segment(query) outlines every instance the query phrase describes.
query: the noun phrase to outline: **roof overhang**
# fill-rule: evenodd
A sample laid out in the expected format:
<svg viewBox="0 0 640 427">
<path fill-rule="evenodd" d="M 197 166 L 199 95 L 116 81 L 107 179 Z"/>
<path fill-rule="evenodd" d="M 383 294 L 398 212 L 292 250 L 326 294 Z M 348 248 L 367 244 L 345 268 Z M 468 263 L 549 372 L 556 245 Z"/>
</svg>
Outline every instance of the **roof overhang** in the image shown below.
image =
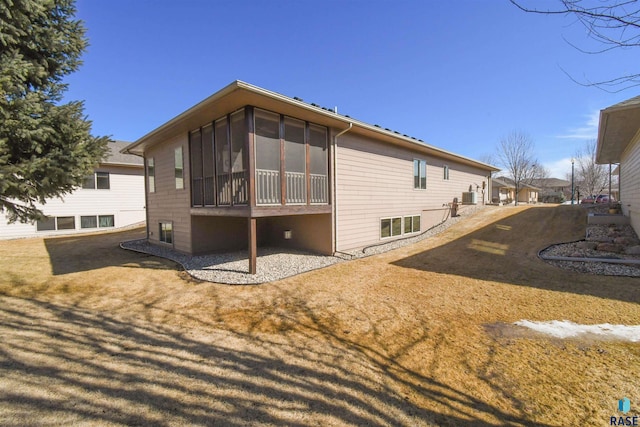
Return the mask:
<svg viewBox="0 0 640 427">
<path fill-rule="evenodd" d="M 637 139 L 640 128 L 640 97 L 638 97 L 602 110 L 600 114 L 596 155 L 596 162 L 600 164 L 607 164 L 620 163 L 622 155 L 630 143 Z"/>
<path fill-rule="evenodd" d="M 492 172 L 501 170 L 494 166 L 471 159 L 430 145 L 416 139 L 358 121 L 330 110 L 251 85 L 241 81 L 235 81 L 219 91 L 147 134 L 128 146 L 123 152 L 143 156 L 148 148 L 179 135 L 197 128 L 210 121 L 248 105 L 273 111 L 333 128 L 344 129 L 352 125 L 351 132 L 407 148 L 472 166 Z"/>
</svg>

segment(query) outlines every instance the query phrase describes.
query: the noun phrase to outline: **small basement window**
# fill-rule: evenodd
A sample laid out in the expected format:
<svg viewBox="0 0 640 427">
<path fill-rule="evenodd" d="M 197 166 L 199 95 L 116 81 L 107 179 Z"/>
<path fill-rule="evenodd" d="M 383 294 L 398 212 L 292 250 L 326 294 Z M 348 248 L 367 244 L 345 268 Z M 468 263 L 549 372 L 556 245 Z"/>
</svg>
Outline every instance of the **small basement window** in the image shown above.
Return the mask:
<svg viewBox="0 0 640 427">
<path fill-rule="evenodd" d="M 55 217 L 45 217 L 37 221 L 36 226 L 37 227 L 37 231 L 48 231 L 55 230 Z"/>
<path fill-rule="evenodd" d="M 385 218 L 381 219 L 381 229 L 380 234 L 381 238 L 386 238 L 391 237 L 398 236 L 402 234 L 402 217 L 395 217 L 393 218 Z"/>
<path fill-rule="evenodd" d="M 420 231 L 420 215 L 415 215 L 411 216 L 405 216 L 404 219 L 404 234 L 408 234 L 421 232 Z"/>
<path fill-rule="evenodd" d="M 56 217 L 57 229 L 58 230 L 71 230 L 75 229 L 75 217 L 71 216 L 69 217 Z"/>
<path fill-rule="evenodd" d="M 159 225 L 159 237 L 160 241 L 165 243 L 172 244 L 173 244 L 173 238 L 172 223 L 170 222 L 160 222 Z"/>
</svg>

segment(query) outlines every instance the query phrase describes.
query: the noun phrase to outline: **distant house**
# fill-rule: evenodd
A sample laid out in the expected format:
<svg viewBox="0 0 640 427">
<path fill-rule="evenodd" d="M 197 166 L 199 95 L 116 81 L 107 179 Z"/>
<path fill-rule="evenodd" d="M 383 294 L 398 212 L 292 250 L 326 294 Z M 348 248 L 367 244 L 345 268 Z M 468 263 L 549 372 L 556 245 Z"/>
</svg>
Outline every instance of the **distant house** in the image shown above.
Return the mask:
<svg viewBox="0 0 640 427">
<path fill-rule="evenodd" d="M 539 188 L 539 201 L 544 202 L 560 203 L 565 200 L 571 200 L 571 183 L 570 181 L 554 178 L 543 178 L 532 181 L 532 185 Z M 579 200 L 579 195 L 574 186 L 574 200 Z"/>
<path fill-rule="evenodd" d="M 106 159 L 100 163 L 93 174 L 87 177 L 81 188 L 61 199 L 49 199 L 46 204 L 39 207 L 47 217 L 34 223 L 23 224 L 18 222 L 8 225 L 5 215 L 0 214 L 0 239 L 55 235 L 113 229 L 127 226 L 145 221 L 144 165 L 140 157 L 128 154 L 122 154 L 121 150 L 129 145 L 125 142 L 109 143 L 110 153 Z"/>
<path fill-rule="evenodd" d="M 365 123 L 325 108 L 241 82 L 236 81 L 144 136 L 127 148 L 126 152 L 144 156 L 146 163 L 148 214 L 148 241 L 190 254 L 245 248 L 249 250 L 249 271 L 255 272 L 257 246 L 270 245 L 298 248 L 326 254 L 363 247 L 418 234 L 447 218 L 453 198 L 483 204 L 488 197 L 491 173 L 498 170 L 492 166 L 440 149 L 398 132 Z"/>
<path fill-rule="evenodd" d="M 619 197 L 623 214 L 629 217 L 631 224 L 637 233 L 640 234 L 640 95 L 601 110 L 600 115 L 596 156 L 597 163 L 613 165 L 620 164 L 617 169 L 619 185 Z"/>
<path fill-rule="evenodd" d="M 506 177 L 497 177 L 492 179 L 492 192 L 491 194 L 493 203 L 509 204 L 515 202 L 516 198 L 516 189 L 514 181 Z M 539 191 L 538 187 L 528 184 L 521 183 L 519 187 L 517 198 L 518 203 L 535 203 L 538 201 Z"/>
</svg>

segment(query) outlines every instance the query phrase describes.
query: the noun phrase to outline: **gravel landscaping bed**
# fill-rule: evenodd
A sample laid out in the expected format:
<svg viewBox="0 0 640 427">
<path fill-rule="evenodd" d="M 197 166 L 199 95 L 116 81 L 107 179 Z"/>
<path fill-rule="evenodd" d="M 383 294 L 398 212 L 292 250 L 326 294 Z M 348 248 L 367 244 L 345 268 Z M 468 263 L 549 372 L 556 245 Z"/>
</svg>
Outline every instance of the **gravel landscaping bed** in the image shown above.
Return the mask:
<svg viewBox="0 0 640 427">
<path fill-rule="evenodd" d="M 299 250 L 270 247 L 258 248 L 257 271 L 255 275 L 248 274 L 248 258 L 247 251 L 240 251 L 199 256 L 190 256 L 165 247 L 148 243 L 146 239 L 130 241 L 121 243 L 122 248 L 169 259 L 178 263 L 193 277 L 201 280 L 227 284 L 256 284 L 270 282 L 328 266 L 345 260 L 364 257 L 385 252 L 414 243 L 435 235 L 445 230 L 459 221 L 485 207 L 483 206 L 464 206 L 457 217 L 451 218 L 417 236 L 352 251 L 339 253 L 335 256 L 325 256 Z"/>
<path fill-rule="evenodd" d="M 585 240 L 553 245 L 539 252 L 539 256 L 548 263 L 563 268 L 583 273 L 605 275 L 640 277 L 640 263 L 640 240 L 630 225 L 615 225 L 590 225 L 586 227 Z M 576 261 L 556 260 L 546 259 L 549 257 L 561 257 L 576 258 Z M 597 259 L 610 259 L 614 262 L 598 262 Z M 583 261 L 584 258 L 593 259 L 594 261 Z M 624 260 L 630 260 L 627 265 Z"/>
<path fill-rule="evenodd" d="M 145 239 L 121 243 L 123 248 L 169 259 L 181 264 L 188 273 L 195 278 L 206 281 L 229 284 L 257 284 L 273 281 L 331 265 L 343 260 L 336 257 L 319 255 L 299 250 L 268 247 L 258 248 L 257 273 L 253 275 L 248 273 L 248 258 L 247 251 L 240 251 L 199 256 L 192 256 L 180 253 L 173 250 L 148 243 Z"/>
</svg>

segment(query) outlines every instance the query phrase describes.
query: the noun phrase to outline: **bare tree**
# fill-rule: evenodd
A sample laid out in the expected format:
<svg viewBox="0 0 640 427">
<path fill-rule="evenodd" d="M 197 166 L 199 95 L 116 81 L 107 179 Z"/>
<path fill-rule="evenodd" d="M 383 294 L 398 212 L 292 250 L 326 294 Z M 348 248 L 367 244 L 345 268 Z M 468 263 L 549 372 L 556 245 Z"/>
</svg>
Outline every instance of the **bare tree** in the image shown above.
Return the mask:
<svg viewBox="0 0 640 427">
<path fill-rule="evenodd" d="M 518 205 L 518 194 L 523 185 L 531 185 L 534 180 L 544 178 L 546 169 L 539 164 L 535 156 L 535 146 L 533 140 L 525 133 L 518 131 L 513 131 L 499 141 L 497 152 L 497 158 L 507 177 L 513 181 L 515 188 L 515 204 Z"/>
<path fill-rule="evenodd" d="M 596 163 L 596 149 L 597 147 L 596 140 L 591 140 L 586 142 L 584 146 L 576 151 L 575 156 L 575 177 L 581 188 L 583 194 L 594 195 L 600 194 L 608 184 L 608 166 Z"/>
<path fill-rule="evenodd" d="M 636 48 L 640 46 L 640 6 L 636 0 L 603 0 L 599 1 L 581 0 L 558 0 L 558 7 L 554 9 L 540 9 L 537 4 L 531 8 L 523 5 L 528 1 L 533 2 L 533 0 L 510 0 L 510 2 L 520 9 L 526 12 L 550 15 L 567 15 L 574 16 L 577 20 L 587 31 L 588 36 L 597 42 L 600 47 L 594 50 L 582 48 L 574 43 L 567 41 L 571 46 L 586 54 L 597 54 L 616 49 Z M 595 82 L 579 82 L 565 72 L 573 81 L 584 86 L 595 86 L 609 92 L 617 92 L 640 85 L 640 73 L 627 74 L 609 79 Z"/>
</svg>

